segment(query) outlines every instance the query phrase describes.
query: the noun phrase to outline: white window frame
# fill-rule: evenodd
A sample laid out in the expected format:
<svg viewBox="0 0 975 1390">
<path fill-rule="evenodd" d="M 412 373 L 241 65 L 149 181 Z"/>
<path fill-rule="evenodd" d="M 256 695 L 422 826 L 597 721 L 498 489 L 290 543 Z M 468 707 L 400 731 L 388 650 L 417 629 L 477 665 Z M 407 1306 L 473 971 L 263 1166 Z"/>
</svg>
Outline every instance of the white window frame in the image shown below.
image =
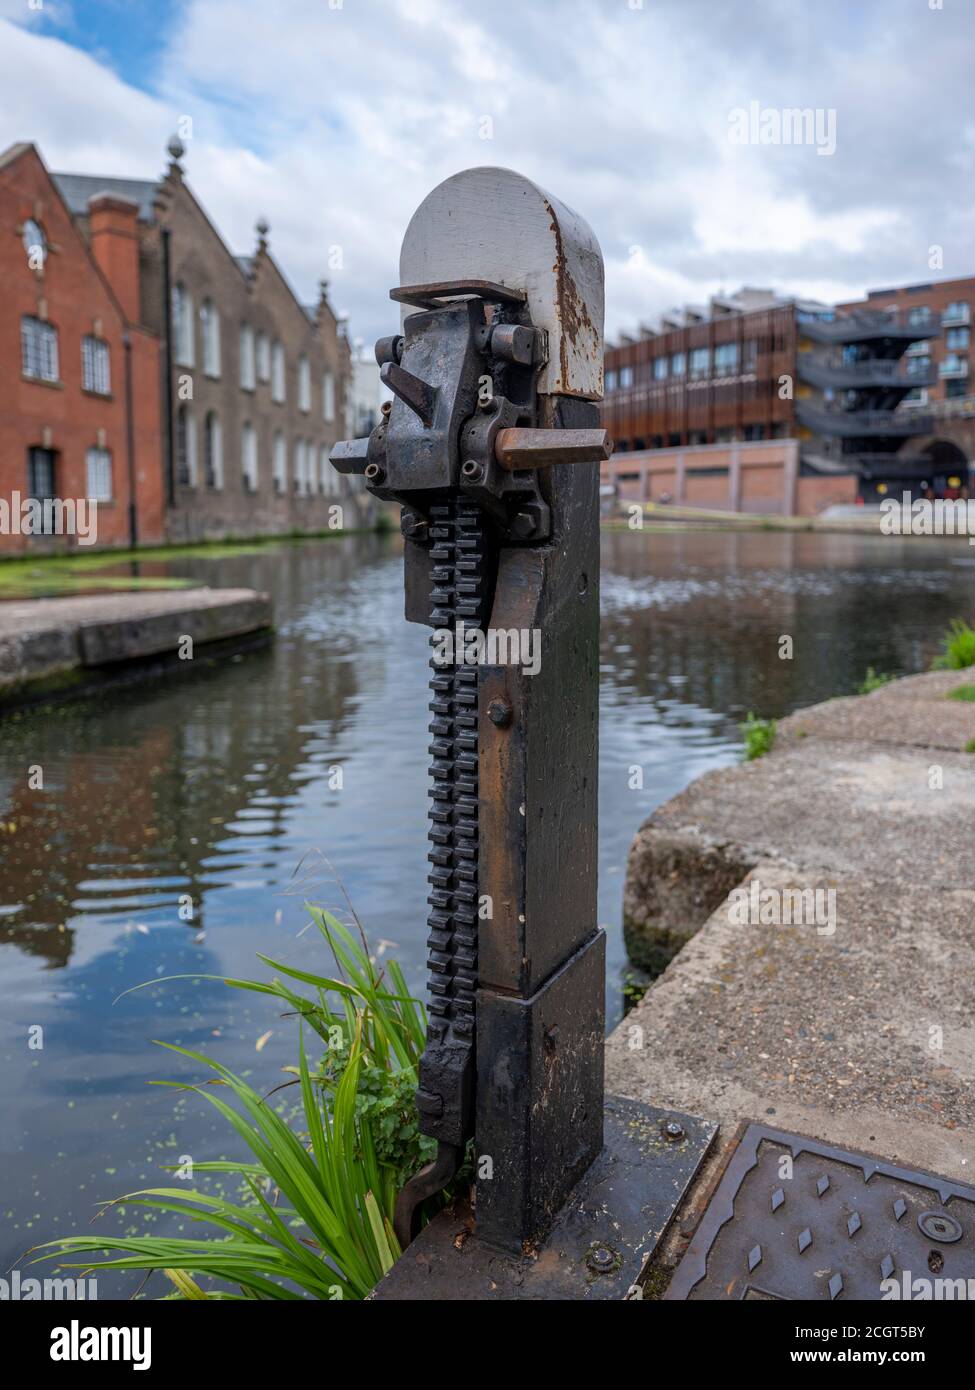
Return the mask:
<svg viewBox="0 0 975 1390">
<path fill-rule="evenodd" d="M 267 383 L 271 380 L 271 360 L 270 341 L 265 333 L 258 332 L 256 342 L 256 373 L 258 382 Z"/>
<path fill-rule="evenodd" d="M 93 445 L 86 452 L 86 496 L 88 500 L 98 502 L 109 502 L 113 500 L 112 474 L 112 456 L 108 449 Z M 93 469 L 95 481 L 93 486 Z"/>
<path fill-rule="evenodd" d="M 256 494 L 258 490 L 258 455 L 256 431 L 250 422 L 244 422 L 241 433 L 241 469 L 245 492 Z"/>
<path fill-rule="evenodd" d="M 181 282 L 172 287 L 172 322 L 174 357 L 175 361 L 178 365 L 192 368 L 195 364 L 195 342 L 193 304 L 193 297 Z"/>
<path fill-rule="evenodd" d="M 272 446 L 272 471 L 275 490 L 278 495 L 284 495 L 287 490 L 287 448 L 285 436 L 282 430 L 277 430 L 274 435 Z"/>
<path fill-rule="evenodd" d="M 323 420 L 327 423 L 333 423 L 335 419 L 335 381 L 334 374 L 328 369 L 322 376 L 322 408 Z"/>
<path fill-rule="evenodd" d="M 82 338 L 82 385 L 84 390 L 103 395 L 111 395 L 110 350 L 108 342 L 93 335 L 87 335 Z"/>
<path fill-rule="evenodd" d="M 303 355 L 299 358 L 298 383 L 298 401 L 299 409 L 304 413 L 309 413 L 311 409 L 311 383 L 310 364 L 307 356 Z"/>
<path fill-rule="evenodd" d="M 218 380 L 221 373 L 221 354 L 220 321 L 219 313 L 212 301 L 208 298 L 201 303 L 200 312 L 203 370 L 206 375 Z"/>
<path fill-rule="evenodd" d="M 45 320 L 25 314 L 21 320 L 21 355 L 23 375 L 32 380 L 55 382 L 59 380 L 58 330 Z"/>
<path fill-rule="evenodd" d="M 239 374 L 241 389 L 252 391 L 256 389 L 256 364 L 254 331 L 250 324 L 242 323 L 240 329 L 240 370 Z"/>
<path fill-rule="evenodd" d="M 222 425 L 218 413 L 214 410 L 209 410 L 204 420 L 204 482 L 211 491 L 222 491 L 224 486 L 222 435 Z M 212 480 L 208 474 L 212 474 Z"/>
<path fill-rule="evenodd" d="M 286 399 L 286 362 L 283 344 L 276 339 L 271 348 L 271 390 L 272 400 L 276 403 L 284 403 Z"/>
<path fill-rule="evenodd" d="M 307 447 L 305 441 L 300 438 L 295 440 L 294 447 L 294 488 L 296 496 L 304 496 L 308 492 L 306 467 L 307 457 Z"/>
<path fill-rule="evenodd" d="M 177 413 L 177 484 L 195 488 L 197 484 L 197 444 L 195 416 L 192 407 L 184 402 L 180 404 Z M 183 422 L 183 435 L 184 439 L 186 480 L 180 479 L 179 439 L 181 418 Z"/>
</svg>

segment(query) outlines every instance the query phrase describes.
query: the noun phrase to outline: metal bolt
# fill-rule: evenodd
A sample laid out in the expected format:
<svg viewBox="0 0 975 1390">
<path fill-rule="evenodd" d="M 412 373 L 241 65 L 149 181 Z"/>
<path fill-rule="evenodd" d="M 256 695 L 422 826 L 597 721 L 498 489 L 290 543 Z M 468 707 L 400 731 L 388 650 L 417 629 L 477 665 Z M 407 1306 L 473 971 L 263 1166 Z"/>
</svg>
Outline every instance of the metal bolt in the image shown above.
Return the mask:
<svg viewBox="0 0 975 1390">
<path fill-rule="evenodd" d="M 504 727 L 510 723 L 512 716 L 512 708 L 503 700 L 492 700 L 488 708 L 488 716 L 492 723 L 499 727 Z"/>
<path fill-rule="evenodd" d="M 606 1273 L 613 1272 L 619 1265 L 617 1253 L 610 1247 L 604 1244 L 597 1243 L 590 1248 L 586 1260 L 588 1268 L 596 1273 Z"/>
<path fill-rule="evenodd" d="M 465 479 L 473 482 L 478 481 L 483 477 L 484 471 L 483 467 L 477 460 L 469 459 L 463 462 L 461 472 Z"/>
<path fill-rule="evenodd" d="M 381 408 L 381 412 L 383 416 L 389 416 L 392 406 L 392 402 L 387 400 L 382 403 Z"/>
<path fill-rule="evenodd" d="M 663 1131 L 665 1138 L 672 1141 L 676 1141 L 685 1137 L 685 1131 L 682 1125 L 674 1119 L 666 1123 L 663 1127 Z"/>
<path fill-rule="evenodd" d="M 534 517 L 528 512 L 523 511 L 516 514 L 511 523 L 511 531 L 516 537 L 526 538 L 533 534 L 536 528 Z"/>
<path fill-rule="evenodd" d="M 374 484 L 381 484 L 384 480 L 386 476 L 385 470 L 378 464 L 373 462 L 368 464 L 364 471 L 364 475 L 367 481 Z"/>
</svg>

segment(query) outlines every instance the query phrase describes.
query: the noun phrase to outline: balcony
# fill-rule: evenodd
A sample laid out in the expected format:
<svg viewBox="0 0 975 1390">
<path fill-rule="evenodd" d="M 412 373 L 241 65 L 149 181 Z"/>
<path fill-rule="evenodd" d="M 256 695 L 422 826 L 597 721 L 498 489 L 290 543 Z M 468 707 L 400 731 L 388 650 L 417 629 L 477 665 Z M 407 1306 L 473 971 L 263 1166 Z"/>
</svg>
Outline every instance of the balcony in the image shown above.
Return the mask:
<svg viewBox="0 0 975 1390">
<path fill-rule="evenodd" d="M 961 303 L 956 306 L 950 306 L 941 314 L 941 324 L 946 327 L 953 326 L 961 326 L 969 324 L 971 320 L 971 309 L 969 303 Z"/>
<path fill-rule="evenodd" d="M 807 446 L 801 450 L 801 462 L 819 472 L 830 474 L 855 473 L 865 478 L 875 478 L 893 480 L 900 478 L 924 478 L 930 475 L 933 467 L 931 458 L 924 454 L 882 452 L 870 453 L 860 451 L 842 454 L 817 452 Z"/>
<path fill-rule="evenodd" d="M 938 336 L 941 330 L 940 322 L 933 315 L 925 322 L 910 322 L 909 315 L 895 312 L 864 311 L 827 320 L 810 318 L 798 320 L 797 331 L 800 337 L 806 337 L 816 342 L 838 344 L 873 341 L 886 339 L 908 343 Z"/>
<path fill-rule="evenodd" d="M 967 358 L 948 357 L 941 362 L 939 368 L 939 376 L 943 379 L 958 379 L 967 378 L 969 374 L 969 364 Z"/>
<path fill-rule="evenodd" d="M 921 370 L 909 371 L 900 359 L 873 359 L 850 363 L 820 358 L 808 353 L 799 353 L 797 359 L 798 378 L 822 389 L 863 389 L 875 386 L 906 390 L 933 385 L 937 379 L 933 364 Z"/>
<path fill-rule="evenodd" d="M 908 437 L 930 433 L 933 427 L 932 416 L 911 410 L 907 412 L 886 410 L 846 410 L 838 406 L 812 405 L 797 400 L 796 411 L 798 423 L 819 434 L 844 438 L 895 437 Z"/>
</svg>

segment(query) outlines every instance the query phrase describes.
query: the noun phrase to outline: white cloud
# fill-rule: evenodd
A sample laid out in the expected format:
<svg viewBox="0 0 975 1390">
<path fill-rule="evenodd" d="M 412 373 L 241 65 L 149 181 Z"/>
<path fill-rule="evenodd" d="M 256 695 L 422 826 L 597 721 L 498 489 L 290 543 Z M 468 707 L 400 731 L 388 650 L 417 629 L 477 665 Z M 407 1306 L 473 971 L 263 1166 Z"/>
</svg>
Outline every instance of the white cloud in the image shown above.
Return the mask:
<svg viewBox="0 0 975 1390">
<path fill-rule="evenodd" d="M 663 308 L 748 281 L 806 293 L 817 283 L 849 298 L 871 284 L 927 278 L 927 247 L 934 241 L 946 247 L 946 274 L 975 273 L 969 240 L 975 155 L 967 103 L 975 38 L 961 17 L 904 0 L 818 0 L 814 25 L 806 0 L 757 0 L 745 11 L 722 0 L 656 0 L 635 11 L 622 0 L 502 0 L 476 8 L 460 0 L 299 0 L 275 7 L 258 0 L 187 0 L 167 25 L 167 45 L 148 92 L 138 91 L 79 50 L 22 24 L 0 23 L 0 143 L 33 138 L 51 167 L 149 177 L 163 170 L 165 141 L 180 114 L 192 115 L 194 131 L 185 162 L 189 181 L 236 252 L 252 248 L 257 215 L 270 218 L 272 249 L 302 297 L 312 298 L 319 277 L 330 278 L 333 303 L 350 313 L 353 334 L 372 339 L 395 323 L 386 292 L 395 283 L 399 242 L 411 212 L 432 185 L 462 167 L 489 163 L 518 168 L 578 209 L 593 224 L 606 255 L 608 330 L 631 327 Z M 819 159 L 814 150 L 728 146 L 728 111 L 752 101 L 781 106 L 831 106 L 837 110 L 837 154 Z M 343 268 L 327 270 L 328 247 L 343 247 Z"/>
</svg>

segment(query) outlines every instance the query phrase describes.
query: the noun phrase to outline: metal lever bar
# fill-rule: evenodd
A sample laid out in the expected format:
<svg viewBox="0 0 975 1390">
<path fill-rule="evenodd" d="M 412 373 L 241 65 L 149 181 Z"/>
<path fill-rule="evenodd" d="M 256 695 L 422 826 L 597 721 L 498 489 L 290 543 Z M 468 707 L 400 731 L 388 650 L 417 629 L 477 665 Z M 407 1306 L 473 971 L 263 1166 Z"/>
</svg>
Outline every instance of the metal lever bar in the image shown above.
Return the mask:
<svg viewBox="0 0 975 1390">
<path fill-rule="evenodd" d="M 608 432 L 602 429 L 541 429 L 512 427 L 499 430 L 495 444 L 495 458 L 500 466 L 509 471 L 529 470 L 550 465 L 605 461 L 612 455 L 613 444 Z"/>
</svg>

